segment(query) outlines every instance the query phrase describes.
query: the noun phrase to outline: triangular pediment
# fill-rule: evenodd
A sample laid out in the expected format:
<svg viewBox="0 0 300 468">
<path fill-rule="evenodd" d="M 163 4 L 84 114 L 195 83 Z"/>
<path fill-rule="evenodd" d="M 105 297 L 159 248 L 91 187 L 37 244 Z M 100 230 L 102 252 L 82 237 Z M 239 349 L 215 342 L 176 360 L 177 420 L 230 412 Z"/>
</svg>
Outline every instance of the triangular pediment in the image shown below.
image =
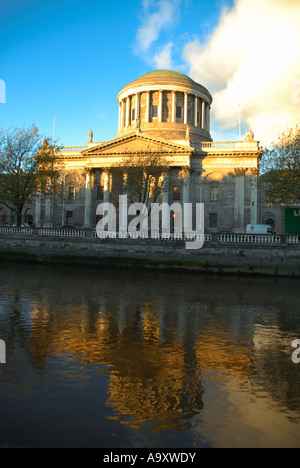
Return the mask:
<svg viewBox="0 0 300 468">
<path fill-rule="evenodd" d="M 161 139 L 157 139 L 139 134 L 132 134 L 125 136 L 116 138 L 113 140 L 93 146 L 82 152 L 83 155 L 87 157 L 93 157 L 109 155 L 120 155 L 155 152 L 171 154 L 190 154 L 195 150 L 191 146 L 180 145 Z"/>
</svg>

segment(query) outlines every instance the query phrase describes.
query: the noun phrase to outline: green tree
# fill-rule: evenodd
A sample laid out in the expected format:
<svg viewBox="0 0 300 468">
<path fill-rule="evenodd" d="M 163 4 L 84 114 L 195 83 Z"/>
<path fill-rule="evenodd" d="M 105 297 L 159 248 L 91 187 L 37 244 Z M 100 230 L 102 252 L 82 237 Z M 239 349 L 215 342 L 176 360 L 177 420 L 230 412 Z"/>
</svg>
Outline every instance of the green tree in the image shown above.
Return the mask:
<svg viewBox="0 0 300 468">
<path fill-rule="evenodd" d="M 300 123 L 293 129 L 289 129 L 280 135 L 277 142 L 272 145 L 270 149 L 265 149 L 260 166 L 260 179 L 264 194 L 264 197 L 267 203 L 271 203 L 288 205 L 297 203 L 300 199 Z"/>
<path fill-rule="evenodd" d="M 23 208 L 25 204 L 30 202 L 37 196 L 43 194 L 49 196 L 56 194 L 61 190 L 61 185 L 58 181 L 59 175 L 59 161 L 53 145 L 50 145 L 48 140 L 40 135 L 37 127 L 33 125 L 28 128 L 22 128 L 0 129 L 0 203 L 10 209 L 16 215 L 18 227 L 21 223 L 21 217 Z"/>
</svg>

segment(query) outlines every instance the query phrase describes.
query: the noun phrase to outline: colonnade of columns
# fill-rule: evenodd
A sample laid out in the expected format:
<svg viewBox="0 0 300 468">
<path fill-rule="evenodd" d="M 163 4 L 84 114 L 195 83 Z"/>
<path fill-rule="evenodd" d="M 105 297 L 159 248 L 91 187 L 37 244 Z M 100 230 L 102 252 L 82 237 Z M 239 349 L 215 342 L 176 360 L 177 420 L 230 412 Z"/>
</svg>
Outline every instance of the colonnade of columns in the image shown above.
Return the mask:
<svg viewBox="0 0 300 468">
<path fill-rule="evenodd" d="M 245 221 L 245 174 L 235 175 L 234 187 L 235 185 L 233 223 L 233 227 L 237 229 L 243 230 Z M 84 210 L 84 227 L 89 228 L 94 225 L 93 200 L 93 168 L 86 171 Z M 184 207 L 185 203 L 189 203 L 194 196 L 191 191 L 191 174 L 189 168 L 180 169 L 178 167 L 177 182 L 181 187 L 180 203 L 182 204 L 182 214 L 184 217 Z M 258 197 L 257 180 L 252 176 L 250 190 L 250 222 L 256 225 L 258 217 Z M 101 184 L 103 188 L 103 202 L 109 202 L 112 183 L 112 173 L 108 170 L 102 170 L 101 179 Z M 169 204 L 175 203 L 170 189 L 173 185 L 170 179 L 170 175 L 168 173 L 164 175 L 164 185 L 165 189 L 162 194 L 162 202 Z M 53 206 L 50 198 L 46 197 L 44 201 L 45 213 L 43 227 L 53 227 Z M 34 220 L 37 227 L 41 227 L 41 208 L 42 204 L 41 197 L 37 197 L 35 207 L 35 215 Z M 203 186 L 199 178 L 199 184 L 193 185 L 193 190 L 199 190 L 198 197 L 196 194 L 196 198 L 201 204 L 203 201 Z M 120 213 L 120 222 L 123 227 L 126 219 L 126 213 Z M 123 173 L 123 183 L 126 187 L 126 179 L 127 175 Z"/>
<path fill-rule="evenodd" d="M 93 223 L 93 215 L 92 211 L 93 207 L 93 179 L 92 181 L 93 173 L 93 169 L 88 169 L 86 172 L 84 208 L 84 223 L 83 227 L 90 228 Z M 182 180 L 182 194 L 181 199 L 182 205 L 189 202 L 190 198 L 190 171 L 187 169 L 182 172 L 180 168 L 181 173 L 177 178 Z M 101 181 L 103 189 L 103 202 L 110 202 L 110 194 L 112 183 L 112 173 L 108 170 L 102 170 Z M 44 201 L 45 213 L 43 227 L 49 228 L 53 227 L 53 206 L 51 198 L 46 197 Z M 164 189 L 162 195 L 162 202 L 169 203 L 170 185 L 170 176 L 165 173 L 164 180 Z M 41 213 L 42 201 L 40 196 L 36 198 L 35 209 L 35 225 L 40 228 L 41 225 Z M 121 213 L 121 219 L 120 219 L 122 226 L 125 222 L 125 213 Z M 127 174 L 123 173 L 123 183 L 126 187 L 126 182 Z M 65 211 L 65 205 L 63 202 L 62 210 Z M 62 218 L 64 221 L 64 211 L 62 214 Z M 61 224 L 65 224 L 63 220 Z"/>
<path fill-rule="evenodd" d="M 180 123 L 194 125 L 194 127 L 205 130 L 210 131 L 210 106 L 208 102 L 202 98 L 192 93 L 186 92 L 169 91 L 159 90 L 158 108 L 157 117 L 157 122 L 163 122 L 163 92 L 171 92 L 172 96 L 171 107 L 171 116 L 169 121 L 173 123 Z M 140 120 L 141 116 L 141 91 L 129 96 L 119 102 L 119 130 L 125 127 L 127 127 Z M 146 100 L 145 123 L 149 123 L 152 119 L 151 114 L 151 94 L 154 91 L 146 91 Z M 183 118 L 176 118 L 177 98 L 178 93 L 184 94 L 183 107 Z M 188 96 L 192 96 L 194 112 L 192 117 L 188 120 Z M 135 96 L 135 103 L 133 108 L 133 96 Z M 132 110 L 134 110 L 134 117 L 132 114 Z"/>
<path fill-rule="evenodd" d="M 91 176 L 92 178 L 92 168 L 86 172 L 85 206 L 84 209 L 84 227 L 91 227 L 92 189 Z M 110 194 L 112 183 L 112 173 L 108 170 L 103 170 L 101 180 L 102 178 L 103 194 L 103 202 L 110 202 Z M 190 196 L 190 173 L 189 169 L 186 169 L 181 177 L 182 177 L 182 199 L 181 197 L 182 204 L 189 202 Z M 169 203 L 169 175 L 165 173 L 164 180 L 165 190 L 163 190 L 162 198 L 162 202 Z M 125 221 L 125 213 L 120 213 L 120 220 L 122 226 Z M 127 174 L 123 172 L 123 186 L 126 187 Z"/>
</svg>

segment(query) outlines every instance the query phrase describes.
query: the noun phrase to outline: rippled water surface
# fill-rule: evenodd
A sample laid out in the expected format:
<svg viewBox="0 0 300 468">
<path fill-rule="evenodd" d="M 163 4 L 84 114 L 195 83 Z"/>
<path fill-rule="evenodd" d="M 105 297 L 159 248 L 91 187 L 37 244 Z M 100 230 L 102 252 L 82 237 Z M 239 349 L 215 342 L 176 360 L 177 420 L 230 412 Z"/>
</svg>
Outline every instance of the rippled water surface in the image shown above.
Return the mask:
<svg viewBox="0 0 300 468">
<path fill-rule="evenodd" d="M 0 363 L 0 444 L 21 447 L 153 447 L 157 448 L 232 447 L 300 447 L 300 365 L 292 361 L 292 341 L 300 337 L 299 279 L 211 277 L 95 269 L 1 264 L 0 301 L 0 339 L 6 343 L 6 363 Z"/>
</svg>

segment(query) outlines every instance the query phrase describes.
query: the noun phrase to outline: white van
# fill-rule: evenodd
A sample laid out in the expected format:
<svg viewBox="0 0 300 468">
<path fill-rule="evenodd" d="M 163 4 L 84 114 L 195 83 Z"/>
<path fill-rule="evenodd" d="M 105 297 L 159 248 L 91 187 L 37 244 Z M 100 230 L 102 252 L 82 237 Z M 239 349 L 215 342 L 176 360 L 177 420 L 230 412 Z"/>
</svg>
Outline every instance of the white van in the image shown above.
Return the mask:
<svg viewBox="0 0 300 468">
<path fill-rule="evenodd" d="M 248 224 L 246 228 L 246 233 L 249 234 L 262 234 L 273 235 L 277 235 L 274 229 L 269 225 L 262 225 L 252 224 Z"/>
</svg>

